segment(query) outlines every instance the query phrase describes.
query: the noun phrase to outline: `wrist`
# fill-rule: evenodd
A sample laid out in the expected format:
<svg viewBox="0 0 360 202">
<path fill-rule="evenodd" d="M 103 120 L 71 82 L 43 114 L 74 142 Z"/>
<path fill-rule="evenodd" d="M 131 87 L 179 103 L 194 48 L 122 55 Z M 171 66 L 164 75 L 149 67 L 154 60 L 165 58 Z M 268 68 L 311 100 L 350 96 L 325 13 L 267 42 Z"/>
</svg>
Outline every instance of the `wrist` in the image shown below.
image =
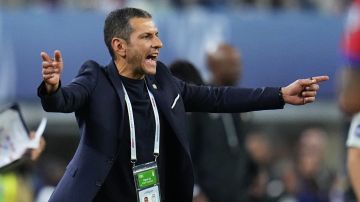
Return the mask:
<svg viewBox="0 0 360 202">
<path fill-rule="evenodd" d="M 280 87 L 278 93 L 279 99 L 282 104 L 283 104 L 287 103 L 285 101 L 283 90 L 283 87 Z"/>
<path fill-rule="evenodd" d="M 45 88 L 47 93 L 49 94 L 54 92 L 57 91 L 58 87 L 59 87 L 59 83 L 55 84 L 54 85 L 45 83 Z"/>
</svg>

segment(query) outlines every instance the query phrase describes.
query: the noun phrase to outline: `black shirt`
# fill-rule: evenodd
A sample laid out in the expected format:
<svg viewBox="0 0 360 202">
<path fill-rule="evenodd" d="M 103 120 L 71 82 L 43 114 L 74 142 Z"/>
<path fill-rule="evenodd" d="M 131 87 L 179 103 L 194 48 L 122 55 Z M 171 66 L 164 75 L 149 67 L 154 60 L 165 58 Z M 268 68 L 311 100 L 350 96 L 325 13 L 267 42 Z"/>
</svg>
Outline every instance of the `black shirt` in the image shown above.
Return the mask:
<svg viewBox="0 0 360 202">
<path fill-rule="evenodd" d="M 155 128 L 155 121 L 154 114 L 146 87 L 145 79 L 137 80 L 120 76 L 123 84 L 129 96 L 133 111 L 135 126 L 137 160 L 136 165 L 154 161 L 153 150 L 154 152 Z M 120 140 L 119 141 L 119 154 L 106 179 L 100 190 L 94 200 L 95 201 L 105 201 L 109 202 L 116 201 L 136 201 L 135 187 L 132 172 L 132 166 L 130 162 L 130 134 L 128 113 L 125 113 L 124 122 L 124 130 Z M 118 88 L 122 88 L 122 86 L 118 86 Z"/>
<path fill-rule="evenodd" d="M 153 151 L 154 151 L 155 131 L 155 122 L 154 113 L 152 108 L 151 103 L 144 79 L 139 80 L 133 79 L 128 78 L 120 76 L 123 83 L 129 96 L 133 111 L 135 124 L 136 146 L 137 152 L 136 157 L 137 155 L 137 165 L 149 162 L 154 160 Z M 123 134 L 128 136 L 130 136 L 129 128 L 127 128 L 127 132 Z M 128 122 L 128 116 L 125 115 L 125 120 L 126 118 Z M 128 126 L 130 124 L 125 124 Z M 130 144 L 128 146 L 130 149 Z"/>
</svg>

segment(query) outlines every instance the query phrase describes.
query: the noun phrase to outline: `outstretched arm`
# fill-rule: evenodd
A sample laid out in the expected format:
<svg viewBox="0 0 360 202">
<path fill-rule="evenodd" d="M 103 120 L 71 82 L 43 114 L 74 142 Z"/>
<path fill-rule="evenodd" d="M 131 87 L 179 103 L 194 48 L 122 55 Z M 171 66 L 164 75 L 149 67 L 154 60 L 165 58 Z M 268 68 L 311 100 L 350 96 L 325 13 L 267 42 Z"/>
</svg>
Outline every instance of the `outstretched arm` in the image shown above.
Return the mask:
<svg viewBox="0 0 360 202">
<path fill-rule="evenodd" d="M 285 103 L 295 105 L 301 105 L 314 102 L 318 89 L 319 91 L 319 87 L 318 83 L 320 82 L 329 80 L 329 76 L 318 76 L 316 77 L 312 77 L 308 79 L 299 79 L 287 86 L 282 88 L 281 90 L 283 97 Z"/>
</svg>

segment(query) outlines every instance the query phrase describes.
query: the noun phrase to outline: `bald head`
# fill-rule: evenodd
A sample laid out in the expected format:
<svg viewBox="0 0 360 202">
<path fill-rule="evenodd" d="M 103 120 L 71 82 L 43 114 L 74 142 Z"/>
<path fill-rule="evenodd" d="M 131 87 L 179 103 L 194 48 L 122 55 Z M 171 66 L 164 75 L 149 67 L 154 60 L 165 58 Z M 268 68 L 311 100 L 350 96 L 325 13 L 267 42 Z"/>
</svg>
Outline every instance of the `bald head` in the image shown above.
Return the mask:
<svg viewBox="0 0 360 202">
<path fill-rule="evenodd" d="M 208 67 L 212 74 L 214 84 L 219 85 L 235 85 L 239 80 L 241 78 L 242 66 L 240 53 L 232 46 L 228 44 L 220 44 L 214 49 L 207 53 L 207 61 Z"/>
</svg>

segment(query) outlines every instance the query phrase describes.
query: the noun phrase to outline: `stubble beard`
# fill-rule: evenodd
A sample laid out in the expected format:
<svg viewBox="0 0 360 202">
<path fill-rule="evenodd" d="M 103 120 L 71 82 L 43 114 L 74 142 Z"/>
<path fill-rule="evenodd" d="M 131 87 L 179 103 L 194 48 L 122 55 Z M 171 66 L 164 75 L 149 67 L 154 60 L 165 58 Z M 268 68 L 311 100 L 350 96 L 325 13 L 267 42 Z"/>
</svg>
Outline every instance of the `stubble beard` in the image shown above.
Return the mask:
<svg viewBox="0 0 360 202">
<path fill-rule="evenodd" d="M 145 73 L 142 66 L 143 57 L 137 52 L 136 53 L 133 57 L 129 58 L 129 59 L 128 63 L 132 65 L 134 69 L 134 71 L 133 69 L 134 74 L 139 75 L 145 75 Z"/>
</svg>

